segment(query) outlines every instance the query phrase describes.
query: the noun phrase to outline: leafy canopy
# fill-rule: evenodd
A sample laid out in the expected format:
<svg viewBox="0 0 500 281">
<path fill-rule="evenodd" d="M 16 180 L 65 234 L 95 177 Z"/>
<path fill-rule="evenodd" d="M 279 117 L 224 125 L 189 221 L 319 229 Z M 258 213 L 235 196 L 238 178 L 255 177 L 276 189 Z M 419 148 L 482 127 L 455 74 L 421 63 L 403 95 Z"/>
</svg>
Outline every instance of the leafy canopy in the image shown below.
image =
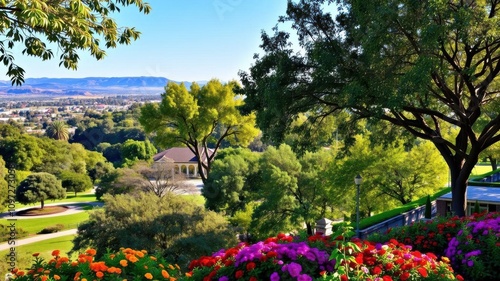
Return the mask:
<svg viewBox="0 0 500 281">
<path fill-rule="evenodd" d="M 48 60 L 53 58 L 55 53 L 60 53 L 59 60 L 61 65 L 68 69 L 77 69 L 79 58 L 78 52 L 83 50 L 87 51 L 98 60 L 103 59 L 106 53 L 103 49 L 103 40 L 105 48 L 114 48 L 119 44 L 130 44 L 132 40 L 139 38 L 140 32 L 131 27 L 119 27 L 111 15 L 118 12 L 122 6 L 137 6 L 140 12 L 148 14 L 152 8 L 141 0 L 82 0 L 60 1 L 33 0 L 29 1 L 21 0 L 0 0 L 0 33 L 3 38 L 0 42 L 0 59 L 7 69 L 7 75 L 11 78 L 12 84 L 21 85 L 24 81 L 24 69 L 16 64 L 11 50 L 18 49 L 22 46 L 22 54 Z M 49 48 L 48 44 L 57 44 L 56 52 Z"/>
</svg>

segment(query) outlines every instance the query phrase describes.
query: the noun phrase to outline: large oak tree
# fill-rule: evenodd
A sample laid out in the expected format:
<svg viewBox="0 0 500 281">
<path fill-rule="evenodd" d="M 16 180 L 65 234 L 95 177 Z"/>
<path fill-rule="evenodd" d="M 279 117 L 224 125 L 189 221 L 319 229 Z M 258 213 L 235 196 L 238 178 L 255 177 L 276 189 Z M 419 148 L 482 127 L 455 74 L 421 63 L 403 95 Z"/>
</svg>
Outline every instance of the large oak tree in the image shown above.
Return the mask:
<svg viewBox="0 0 500 281">
<path fill-rule="evenodd" d="M 499 0 L 484 1 L 416 1 L 412 0 L 390 1 L 383 0 L 373 1 L 354 0 L 350 1 L 302 0 L 295 3 L 289 0 L 287 13 L 280 21 L 290 23 L 298 36 L 299 47 L 291 46 L 290 34 L 276 28 L 274 35 L 262 34 L 263 57 L 258 57 L 248 73 L 240 73 L 247 97 L 246 102 L 252 110 L 258 110 L 258 122 L 261 128 L 278 136 L 302 112 L 308 112 L 310 119 L 316 119 L 343 110 L 359 117 L 386 121 L 411 133 L 420 138 L 432 141 L 446 161 L 451 173 L 452 197 L 452 211 L 461 216 L 465 215 L 467 180 L 482 151 L 499 141 L 500 117 L 499 113 L 500 31 Z M 448 128 L 456 131 L 450 138 Z"/>
<path fill-rule="evenodd" d="M 119 12 L 121 7 L 132 6 L 137 6 L 140 12 L 148 14 L 151 9 L 149 5 L 141 0 L 83 0 L 61 1 L 32 0 L 28 1 L 22 0 L 0 0 L 0 34 L 2 38 L 0 42 L 0 59 L 7 69 L 7 73 L 13 84 L 21 85 L 24 81 L 24 69 L 15 63 L 15 58 L 11 50 L 22 48 L 22 54 L 37 57 L 43 60 L 53 59 L 54 53 L 49 44 L 54 44 L 59 49 L 54 52 L 59 54 L 60 65 L 70 69 L 76 69 L 80 58 L 78 53 L 83 50 L 89 51 L 92 56 L 99 60 L 106 55 L 104 48 L 113 48 L 120 44 L 129 44 L 140 36 L 140 32 L 131 27 L 119 27 L 112 17 L 113 13 Z"/>
<path fill-rule="evenodd" d="M 260 133 L 255 126 L 255 114 L 251 113 L 243 115 L 238 110 L 244 103 L 242 98 L 234 93 L 234 88 L 239 86 L 233 82 L 223 84 L 215 78 L 202 87 L 193 82 L 189 90 L 182 84 L 168 83 L 163 94 L 161 103 L 148 103 L 141 110 L 141 116 L 139 120 L 146 132 L 153 133 L 156 144 L 161 147 L 186 146 L 194 153 L 198 162 L 198 169 L 202 180 L 205 184 L 215 156 L 223 141 L 227 141 L 231 144 L 236 145 L 246 146 Z"/>
</svg>

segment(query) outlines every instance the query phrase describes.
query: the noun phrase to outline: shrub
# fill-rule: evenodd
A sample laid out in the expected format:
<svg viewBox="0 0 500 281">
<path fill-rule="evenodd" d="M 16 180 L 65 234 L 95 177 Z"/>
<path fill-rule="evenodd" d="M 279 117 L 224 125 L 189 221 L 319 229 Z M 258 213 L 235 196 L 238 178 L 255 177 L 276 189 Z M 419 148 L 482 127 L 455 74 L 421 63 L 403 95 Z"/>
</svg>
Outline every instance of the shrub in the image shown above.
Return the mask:
<svg viewBox="0 0 500 281">
<path fill-rule="evenodd" d="M 15 227 L 15 234 L 11 233 L 12 229 L 7 225 L 0 224 L 0 242 L 4 242 L 9 240 L 9 238 L 15 237 L 15 239 L 19 239 L 25 237 L 29 235 L 29 233 L 23 229 L 19 227 Z"/>
<path fill-rule="evenodd" d="M 53 226 L 50 226 L 46 227 L 36 234 L 45 234 L 54 233 L 59 231 L 65 228 L 63 224 L 57 224 Z"/>
<path fill-rule="evenodd" d="M 481 216 L 476 220 L 467 223 L 466 227 L 458 232 L 456 236 L 452 238 L 446 251 L 446 254 L 450 259 L 454 268 L 465 276 L 467 280 L 494 280 L 498 278 L 498 265 L 500 265 L 500 213 L 489 213 L 484 216 Z"/>
</svg>

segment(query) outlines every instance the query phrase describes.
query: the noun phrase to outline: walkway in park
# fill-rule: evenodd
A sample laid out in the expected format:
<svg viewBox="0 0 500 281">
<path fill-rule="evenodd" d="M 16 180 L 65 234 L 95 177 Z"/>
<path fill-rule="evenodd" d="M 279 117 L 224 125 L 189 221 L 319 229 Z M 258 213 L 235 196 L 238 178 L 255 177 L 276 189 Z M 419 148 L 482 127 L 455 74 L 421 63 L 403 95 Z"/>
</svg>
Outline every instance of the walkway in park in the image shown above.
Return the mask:
<svg viewBox="0 0 500 281">
<path fill-rule="evenodd" d="M 68 215 L 79 213 L 84 211 L 83 206 L 85 205 L 102 206 L 103 202 L 92 202 L 67 202 L 51 204 L 47 204 L 44 206 L 50 206 L 65 205 L 69 209 L 63 212 L 54 214 L 39 216 L 15 216 L 11 217 L 9 213 L 7 212 L 0 214 L 0 218 L 9 219 L 7 223 L 11 222 L 10 219 L 23 220 L 26 220 L 39 218 L 43 218 Z M 24 245 L 41 241 L 48 239 L 60 237 L 68 235 L 73 235 L 77 233 L 77 229 L 71 229 L 62 231 L 48 234 L 38 234 L 38 235 L 26 238 L 14 240 L 15 245 L 10 245 L 6 242 L 0 244 L 0 251 L 9 249 L 12 247 L 19 247 Z M 31 207 L 17 209 L 16 211 L 20 211 L 26 209 L 33 208 Z"/>
</svg>

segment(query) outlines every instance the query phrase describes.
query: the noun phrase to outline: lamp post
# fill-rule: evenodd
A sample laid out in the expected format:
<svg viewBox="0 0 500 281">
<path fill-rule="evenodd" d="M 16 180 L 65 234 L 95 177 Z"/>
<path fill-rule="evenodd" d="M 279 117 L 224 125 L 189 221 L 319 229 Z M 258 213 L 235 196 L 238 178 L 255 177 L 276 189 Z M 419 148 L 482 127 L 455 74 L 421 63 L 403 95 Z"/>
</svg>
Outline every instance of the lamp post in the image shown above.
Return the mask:
<svg viewBox="0 0 500 281">
<path fill-rule="evenodd" d="M 358 174 L 354 179 L 355 184 L 357 188 L 356 197 L 356 237 L 359 238 L 359 204 L 360 190 L 360 186 L 362 182 L 362 177 Z"/>
</svg>

